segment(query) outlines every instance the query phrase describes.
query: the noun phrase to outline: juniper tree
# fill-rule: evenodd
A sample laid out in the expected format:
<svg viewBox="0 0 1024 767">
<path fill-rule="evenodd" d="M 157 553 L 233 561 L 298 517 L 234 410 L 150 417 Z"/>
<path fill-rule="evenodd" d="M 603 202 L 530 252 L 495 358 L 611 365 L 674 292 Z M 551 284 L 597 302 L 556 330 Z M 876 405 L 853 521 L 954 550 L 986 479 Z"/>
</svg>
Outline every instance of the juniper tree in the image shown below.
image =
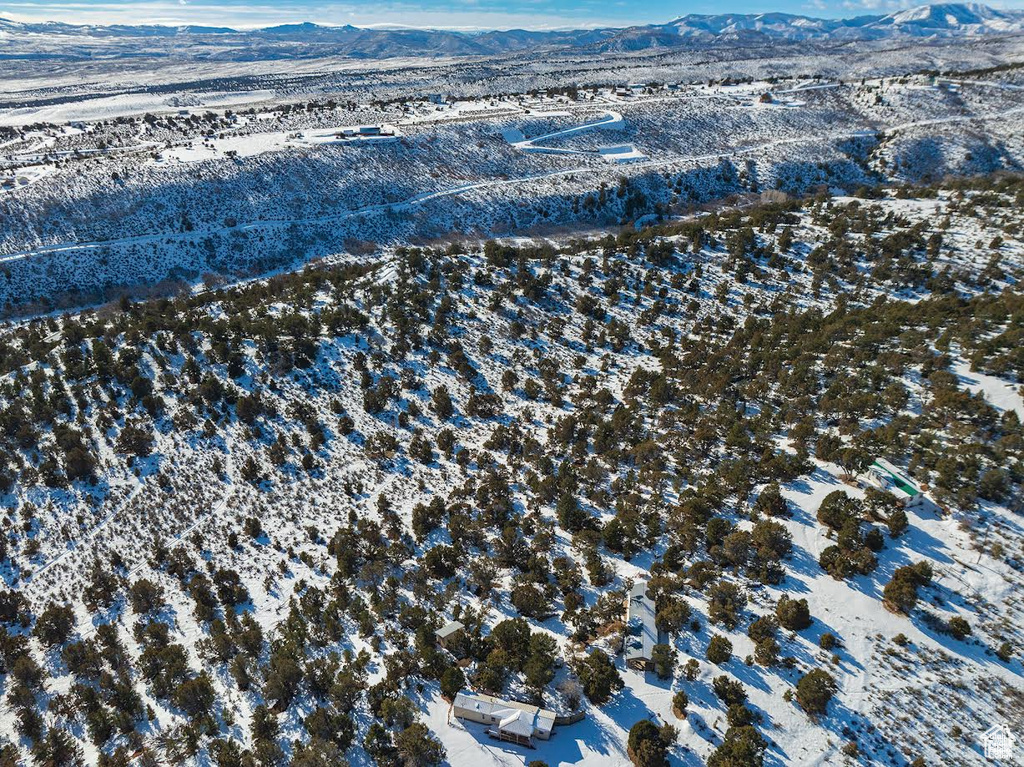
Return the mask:
<svg viewBox="0 0 1024 767">
<path fill-rule="evenodd" d="M 821 669 L 814 669 L 803 676 L 798 682 L 796 688 L 796 695 L 797 701 L 801 708 L 813 718 L 826 712 L 827 706 L 837 689 L 835 681 L 827 672 Z"/>
</svg>

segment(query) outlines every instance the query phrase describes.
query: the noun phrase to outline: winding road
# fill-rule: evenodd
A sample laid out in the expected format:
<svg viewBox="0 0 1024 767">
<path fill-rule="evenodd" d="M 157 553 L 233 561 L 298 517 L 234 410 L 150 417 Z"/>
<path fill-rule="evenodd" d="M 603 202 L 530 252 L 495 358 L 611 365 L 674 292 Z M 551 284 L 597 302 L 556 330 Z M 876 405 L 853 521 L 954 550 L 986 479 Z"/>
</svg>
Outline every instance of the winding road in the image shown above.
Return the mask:
<svg viewBox="0 0 1024 767">
<path fill-rule="evenodd" d="M 521 185 L 554 178 L 586 174 L 607 174 L 612 171 L 606 166 L 586 165 L 507 179 L 489 179 L 422 193 L 398 202 L 375 204 L 323 216 L 260 220 L 232 227 L 224 226 L 196 229 L 192 231 L 137 235 L 114 239 L 57 244 L 0 255 L 0 264 L 60 253 L 153 243 L 167 244 L 194 241 L 210 235 L 277 229 L 290 226 L 340 222 L 368 214 L 407 210 L 437 199 L 459 196 L 476 191 Z M 643 169 L 713 161 L 757 153 L 781 146 L 832 141 L 873 135 L 877 132 L 891 133 L 914 128 L 946 124 L 985 122 L 1024 113 L 1024 105 L 998 112 L 982 115 L 966 115 L 914 121 L 891 126 L 866 127 L 855 130 L 839 130 L 814 136 L 799 136 L 777 139 L 752 145 L 697 155 L 675 155 L 635 162 L 631 167 Z M 533 145 L 540 141 L 599 127 L 611 127 L 622 116 L 610 111 L 603 120 L 540 136 L 521 143 Z"/>
</svg>

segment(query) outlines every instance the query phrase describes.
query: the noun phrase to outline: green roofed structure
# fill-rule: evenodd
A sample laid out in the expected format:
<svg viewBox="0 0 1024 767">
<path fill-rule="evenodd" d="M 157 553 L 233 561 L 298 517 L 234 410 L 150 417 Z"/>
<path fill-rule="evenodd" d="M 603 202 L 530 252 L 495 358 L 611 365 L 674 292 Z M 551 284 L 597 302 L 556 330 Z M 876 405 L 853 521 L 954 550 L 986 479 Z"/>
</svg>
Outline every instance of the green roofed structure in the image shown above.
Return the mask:
<svg viewBox="0 0 1024 767">
<path fill-rule="evenodd" d="M 866 478 L 869 483 L 880 489 L 891 493 L 901 500 L 906 508 L 920 507 L 927 503 L 927 499 L 913 479 L 904 471 L 890 462 L 883 458 L 878 458 L 868 469 Z"/>
</svg>

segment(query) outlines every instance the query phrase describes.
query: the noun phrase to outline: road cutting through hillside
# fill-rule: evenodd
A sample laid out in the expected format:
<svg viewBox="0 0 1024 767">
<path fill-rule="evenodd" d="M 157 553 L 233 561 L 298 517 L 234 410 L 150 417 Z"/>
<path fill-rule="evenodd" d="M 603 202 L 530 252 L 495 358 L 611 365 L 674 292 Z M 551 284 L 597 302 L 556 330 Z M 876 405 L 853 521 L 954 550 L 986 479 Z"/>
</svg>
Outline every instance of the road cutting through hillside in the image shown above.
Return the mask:
<svg viewBox="0 0 1024 767">
<path fill-rule="evenodd" d="M 606 174 L 610 172 L 606 165 L 593 166 L 579 166 L 509 179 L 489 179 L 434 191 L 424 192 L 402 201 L 376 204 L 328 215 L 302 218 L 261 220 L 232 227 L 224 226 L 181 232 L 146 234 L 106 240 L 59 244 L 21 251 L 0 256 L 0 265 L 48 255 L 123 246 L 155 244 L 167 245 L 178 242 L 194 242 L 213 235 L 281 228 L 297 225 L 309 225 L 335 223 L 365 215 L 406 210 L 436 199 L 458 196 L 480 190 L 527 184 L 554 178 L 586 174 Z M 750 154 L 781 146 L 841 140 L 942 124 L 985 122 L 1024 113 L 1024 105 L 999 112 L 983 115 L 969 115 L 914 121 L 892 126 L 866 127 L 820 135 L 791 137 L 699 155 L 675 155 L 658 159 L 647 159 L 632 163 L 632 168 L 645 169 L 721 160 Z M 531 140 L 549 139 L 557 134 L 566 135 L 561 131 Z M 602 125 L 610 125 L 615 120 L 605 120 Z"/>
</svg>

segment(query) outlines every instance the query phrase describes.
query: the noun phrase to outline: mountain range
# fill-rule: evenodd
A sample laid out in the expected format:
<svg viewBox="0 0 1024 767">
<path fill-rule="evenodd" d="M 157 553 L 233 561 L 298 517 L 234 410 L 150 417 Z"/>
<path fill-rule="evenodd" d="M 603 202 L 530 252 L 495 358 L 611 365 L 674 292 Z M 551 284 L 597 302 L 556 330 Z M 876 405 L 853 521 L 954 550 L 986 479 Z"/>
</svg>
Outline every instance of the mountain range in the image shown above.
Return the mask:
<svg viewBox="0 0 1024 767">
<path fill-rule="evenodd" d="M 750 14 L 688 15 L 662 26 L 684 38 L 710 39 L 733 38 L 763 38 L 793 40 L 828 39 L 882 39 L 905 36 L 912 37 L 939 37 L 1024 32 L 1024 11 L 1005 11 L 971 3 L 924 5 L 886 15 L 868 15 L 847 19 L 824 19 L 780 13 Z"/>
<path fill-rule="evenodd" d="M 176 42 L 194 47 L 215 46 L 219 57 L 232 57 L 231 51 L 267 47 L 312 46 L 317 52 L 371 58 L 420 55 L 459 56 L 497 54 L 545 48 L 586 49 L 599 52 L 713 44 L 766 44 L 774 42 L 881 40 L 903 38 L 935 38 L 1024 33 L 1024 11 L 997 10 L 979 3 L 925 5 L 889 14 L 866 15 L 848 19 L 825 19 L 787 13 L 687 15 L 666 23 L 618 28 L 553 31 L 512 30 L 475 32 L 430 29 L 327 26 L 306 22 L 249 30 L 204 26 L 108 25 L 76 25 L 59 22 L 26 23 L 0 18 L 0 58 L 90 55 L 90 49 Z M 43 43 L 44 53 L 34 44 Z"/>
</svg>

